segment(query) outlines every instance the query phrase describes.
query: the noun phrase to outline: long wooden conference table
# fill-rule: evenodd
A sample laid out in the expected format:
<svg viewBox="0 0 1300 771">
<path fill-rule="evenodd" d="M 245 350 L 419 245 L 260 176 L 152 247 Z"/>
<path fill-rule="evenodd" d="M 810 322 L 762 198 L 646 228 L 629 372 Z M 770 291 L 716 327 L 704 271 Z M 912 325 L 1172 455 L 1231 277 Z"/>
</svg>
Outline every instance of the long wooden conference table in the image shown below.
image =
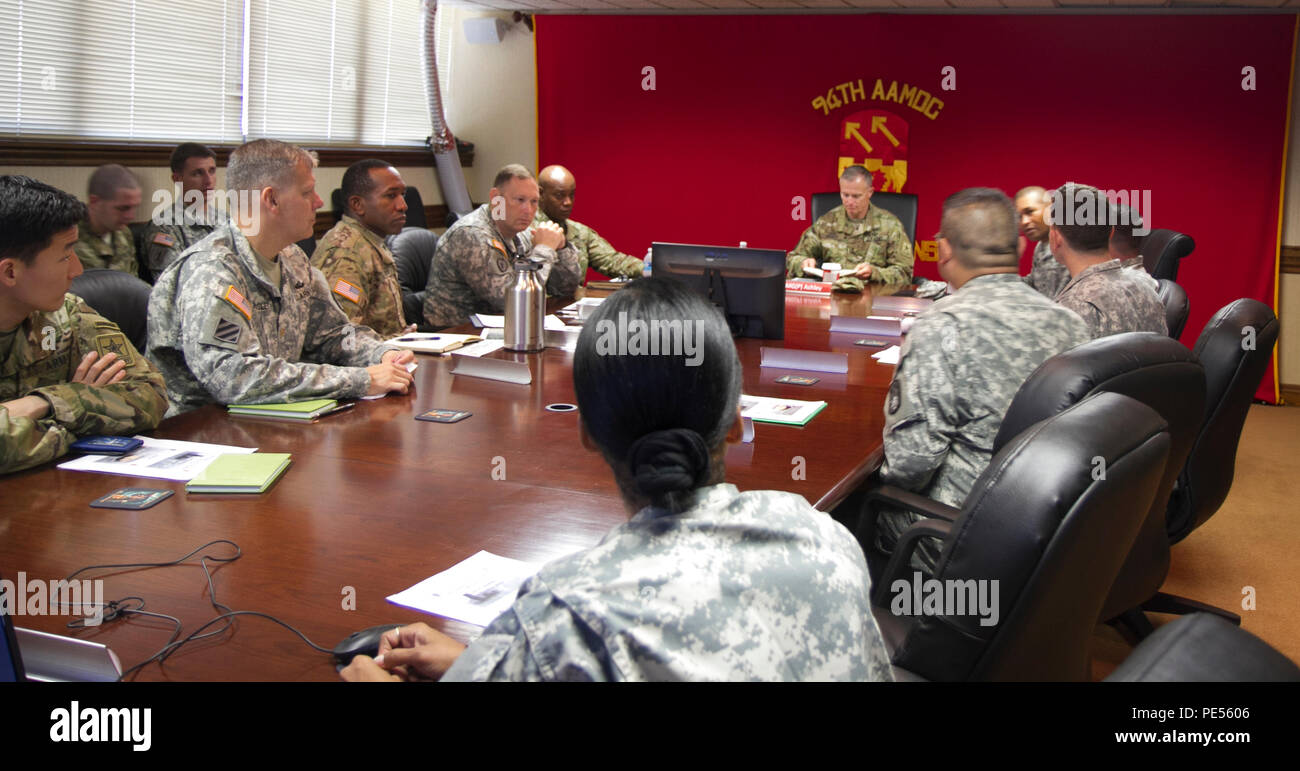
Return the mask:
<svg viewBox="0 0 1300 771">
<path fill-rule="evenodd" d="M 258 495 L 186 494 L 183 483 L 56 469 L 55 463 L 0 478 L 0 576 L 54 581 L 88 565 L 173 561 L 215 538 L 234 541 L 243 549 L 240 560 L 212 566 L 218 600 L 233 609 L 266 612 L 292 625 L 327 649 L 354 631 L 382 623 L 422 620 L 464 641 L 479 628 L 392 605 L 384 599 L 483 550 L 538 564 L 593 545 L 628 516 L 604 460 L 579 444 L 577 414 L 546 411 L 546 404 L 573 403 L 572 354 L 557 348 L 533 354 L 491 353 L 528 362 L 534 378 L 529 386 L 450 374 L 450 357 L 419 355 L 413 392 L 359 403 L 350 410 L 307 424 L 230 417 L 222 407 L 211 406 L 165 421 L 151 436 L 292 453 L 292 465 L 268 492 Z M 854 345 L 864 334 L 829 332 L 831 314 L 865 316 L 871 309 L 872 295 L 787 295 L 785 340 L 737 339 L 746 394 L 829 402 L 805 427 L 757 424 L 754 442 L 728 448 L 727 480 L 742 489 L 777 489 L 798 493 L 825 512 L 846 498 L 880 464 L 882 407 L 893 369 L 870 358 L 877 349 Z M 138 680 L 328 680 L 337 677 L 331 660 L 271 621 L 246 615 L 221 636 L 188 644 L 162 663 L 141 668 Z M 78 579 L 104 578 L 105 600 L 142 596 L 146 610 L 178 617 L 187 635 L 215 615 L 202 569 L 195 558 L 179 566 L 86 573 Z M 15 624 L 110 645 L 126 669 L 152 655 L 169 640 L 174 625 L 138 615 L 69 633 L 65 626 L 72 616 L 15 616 Z M 775 378 L 793 371 L 759 367 L 762 346 L 848 353 L 847 374 L 815 373 L 821 380 L 813 386 L 778 385 Z M 133 485 L 175 489 L 175 494 L 152 508 L 140 511 L 91 508 L 89 502 L 116 489 Z M 415 421 L 414 415 L 432 408 L 471 410 L 473 417 L 454 424 Z M 226 557 L 233 549 L 217 544 L 203 552 Z"/>
</svg>

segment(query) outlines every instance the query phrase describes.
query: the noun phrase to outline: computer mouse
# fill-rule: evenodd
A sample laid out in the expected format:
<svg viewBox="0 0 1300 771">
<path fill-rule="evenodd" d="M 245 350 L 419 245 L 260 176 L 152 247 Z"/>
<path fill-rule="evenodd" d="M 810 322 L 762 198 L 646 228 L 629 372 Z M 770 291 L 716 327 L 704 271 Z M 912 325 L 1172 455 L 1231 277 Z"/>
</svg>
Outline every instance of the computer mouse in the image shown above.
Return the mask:
<svg viewBox="0 0 1300 771">
<path fill-rule="evenodd" d="M 374 658 L 378 653 L 382 637 L 389 630 L 401 627 L 401 624 L 386 624 L 375 626 L 355 632 L 342 640 L 333 650 L 333 656 L 340 665 L 348 665 L 354 656 L 363 654 Z"/>
</svg>

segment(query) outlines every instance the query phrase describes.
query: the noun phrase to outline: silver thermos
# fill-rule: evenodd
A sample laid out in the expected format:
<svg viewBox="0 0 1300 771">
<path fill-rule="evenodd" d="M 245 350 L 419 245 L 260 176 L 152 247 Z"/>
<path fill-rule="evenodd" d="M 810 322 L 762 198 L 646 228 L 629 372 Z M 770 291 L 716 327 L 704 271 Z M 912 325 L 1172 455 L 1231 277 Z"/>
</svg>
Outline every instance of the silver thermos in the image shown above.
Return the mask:
<svg viewBox="0 0 1300 771">
<path fill-rule="evenodd" d="M 544 350 L 545 293 L 536 273 L 545 264 L 541 259 L 532 258 L 515 260 L 515 282 L 507 292 L 505 312 L 504 349 L 529 352 Z"/>
</svg>

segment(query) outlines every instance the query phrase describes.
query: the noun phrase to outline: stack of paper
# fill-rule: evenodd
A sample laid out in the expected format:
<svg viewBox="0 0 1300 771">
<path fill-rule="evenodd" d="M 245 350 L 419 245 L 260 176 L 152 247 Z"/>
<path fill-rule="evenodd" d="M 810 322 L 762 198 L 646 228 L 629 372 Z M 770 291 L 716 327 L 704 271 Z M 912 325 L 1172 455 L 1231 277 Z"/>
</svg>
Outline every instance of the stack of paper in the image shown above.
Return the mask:
<svg viewBox="0 0 1300 771">
<path fill-rule="evenodd" d="M 339 408 L 339 403 L 333 399 L 318 399 L 306 401 L 289 403 L 276 403 L 241 405 L 228 405 L 229 414 L 260 417 L 270 417 L 293 420 L 310 421 Z"/>
<path fill-rule="evenodd" d="M 740 404 L 742 417 L 763 422 L 802 426 L 808 422 L 828 404 L 824 401 L 804 401 L 753 396 L 742 394 Z"/>
<path fill-rule="evenodd" d="M 261 493 L 271 486 L 290 464 L 290 453 L 252 453 L 248 454 L 221 454 L 186 485 L 187 491 L 193 493 Z"/>
</svg>

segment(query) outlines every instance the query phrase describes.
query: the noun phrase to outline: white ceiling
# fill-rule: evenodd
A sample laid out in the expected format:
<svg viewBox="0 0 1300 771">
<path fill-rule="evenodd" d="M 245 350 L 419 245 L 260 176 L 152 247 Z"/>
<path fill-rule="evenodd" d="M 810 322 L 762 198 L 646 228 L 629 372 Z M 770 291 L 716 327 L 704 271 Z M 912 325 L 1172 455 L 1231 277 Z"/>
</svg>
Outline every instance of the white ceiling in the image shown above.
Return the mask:
<svg viewBox="0 0 1300 771">
<path fill-rule="evenodd" d="M 912 12 L 938 13 L 993 12 L 1069 13 L 1104 11 L 1147 12 L 1161 8 L 1189 12 L 1213 10 L 1264 10 L 1281 8 L 1300 9 L 1300 0 L 447 0 L 451 4 L 485 10 L 518 10 L 538 14 L 569 14 L 582 13 L 627 14 L 663 13 L 680 14 L 741 13 L 793 13 Z"/>
</svg>

